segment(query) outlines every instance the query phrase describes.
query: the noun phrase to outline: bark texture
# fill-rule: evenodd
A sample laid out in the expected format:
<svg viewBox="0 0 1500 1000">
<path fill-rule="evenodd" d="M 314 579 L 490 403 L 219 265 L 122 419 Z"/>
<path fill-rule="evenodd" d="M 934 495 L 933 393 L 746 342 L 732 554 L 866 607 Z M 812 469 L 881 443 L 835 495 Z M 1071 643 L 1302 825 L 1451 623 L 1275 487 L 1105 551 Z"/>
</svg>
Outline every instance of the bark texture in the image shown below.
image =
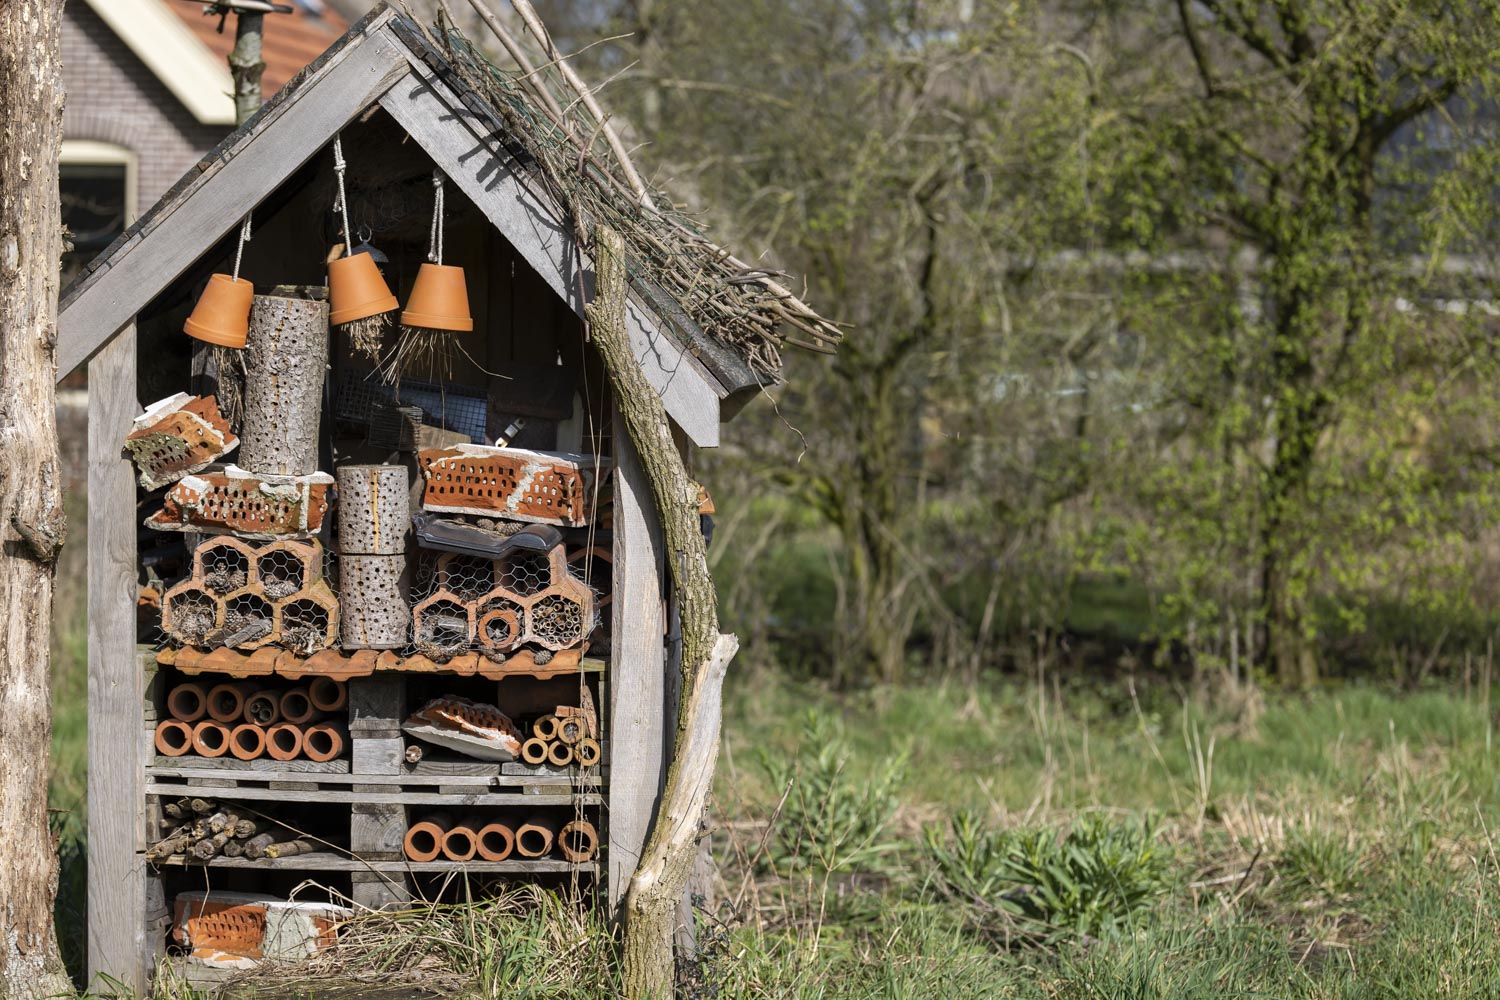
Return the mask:
<svg viewBox="0 0 1500 1000">
<path fill-rule="evenodd" d="M 698 487 L 689 476 L 673 437 L 663 403 L 641 373 L 626 336 L 626 264 L 623 240 L 617 233 L 602 227 L 595 232 L 596 299 L 586 307 L 592 336 L 608 374 L 618 407 L 649 482 L 663 530 L 666 556 L 678 603 L 682 637 L 682 681 L 674 749 L 663 796 L 624 903 L 623 982 L 626 995 L 634 999 L 670 997 L 673 987 L 673 946 L 675 912 L 696 863 L 698 836 L 719 750 L 722 681 L 738 645 L 736 637 L 719 633 L 715 591 L 700 525 Z"/>
<path fill-rule="evenodd" d="M 329 304 L 325 301 L 265 295 L 255 295 L 244 354 L 245 374 L 244 412 L 240 432 L 239 464 L 254 473 L 298 476 L 312 474 L 318 470 L 318 438 L 323 388 L 328 356 Z"/>
<path fill-rule="evenodd" d="M 228 58 L 233 81 L 237 125 L 242 124 L 255 114 L 263 104 L 262 77 L 265 67 L 262 57 L 263 26 L 264 14 L 240 11 L 236 15 L 236 42 Z"/>
<path fill-rule="evenodd" d="M 49 655 L 55 557 L 64 532 L 55 413 L 55 347 L 61 232 L 58 174 L 63 96 L 59 47 L 62 4 L 59 0 L 5 0 L 0 3 L 0 533 L 0 612 L 4 617 L 0 654 L 0 844 L 6 845 L 0 869 L 0 996 L 25 998 L 72 992 L 59 957 L 51 915 L 57 884 L 56 854 L 47 824 L 48 750 L 50 743 Z"/>
</svg>

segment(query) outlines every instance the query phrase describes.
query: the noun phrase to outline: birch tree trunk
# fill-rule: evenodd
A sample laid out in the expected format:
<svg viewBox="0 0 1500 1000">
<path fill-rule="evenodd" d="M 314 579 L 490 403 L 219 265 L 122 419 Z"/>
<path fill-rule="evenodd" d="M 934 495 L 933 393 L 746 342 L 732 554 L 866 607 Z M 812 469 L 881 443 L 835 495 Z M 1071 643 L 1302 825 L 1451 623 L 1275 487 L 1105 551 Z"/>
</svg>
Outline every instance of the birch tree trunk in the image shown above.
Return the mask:
<svg viewBox="0 0 1500 1000">
<path fill-rule="evenodd" d="M 696 862 L 699 831 L 712 782 L 719 746 L 722 683 L 728 664 L 739 646 L 735 636 L 719 634 L 715 593 L 698 516 L 698 486 L 691 480 L 674 441 L 663 404 L 640 371 L 626 335 L 626 265 L 623 239 L 603 226 L 595 232 L 596 299 L 586 307 L 592 338 L 604 363 L 621 414 L 647 477 L 662 523 L 667 559 L 678 601 L 682 632 L 681 693 L 674 746 L 665 791 L 624 903 L 623 982 L 626 995 L 634 1000 L 658 1000 L 672 995 L 675 912 Z"/>
<path fill-rule="evenodd" d="M 61 231 L 58 177 L 63 94 L 59 48 L 62 0 L 5 0 L 0 3 L 0 534 L 0 614 L 4 617 L 0 653 L 0 844 L 6 845 L 0 869 L 0 996 L 24 998 L 72 993 L 57 950 L 52 911 L 57 885 L 57 861 L 47 822 L 48 762 L 51 731 L 48 671 L 55 558 L 64 530 L 55 411 L 55 349 Z"/>
</svg>

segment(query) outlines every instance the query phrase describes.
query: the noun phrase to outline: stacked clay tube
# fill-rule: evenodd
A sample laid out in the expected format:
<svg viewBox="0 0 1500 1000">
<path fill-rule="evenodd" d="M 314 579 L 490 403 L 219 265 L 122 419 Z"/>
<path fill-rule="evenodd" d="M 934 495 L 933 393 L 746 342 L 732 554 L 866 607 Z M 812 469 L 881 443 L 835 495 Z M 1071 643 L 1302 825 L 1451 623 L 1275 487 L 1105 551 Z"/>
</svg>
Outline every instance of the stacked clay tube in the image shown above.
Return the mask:
<svg viewBox="0 0 1500 1000">
<path fill-rule="evenodd" d="M 565 767 L 575 765 L 587 768 L 600 763 L 601 751 L 596 728 L 591 718 L 577 709 L 560 705 L 556 712 L 542 715 L 531 724 L 531 737 L 522 743 L 521 758 L 526 764 Z"/>
<path fill-rule="evenodd" d="M 347 704 L 346 684 L 327 678 L 315 678 L 308 684 L 281 691 L 259 687 L 254 681 L 235 681 L 212 685 L 192 681 L 175 686 L 167 693 L 166 708 L 170 717 L 157 725 L 153 739 L 157 752 L 168 757 L 181 757 L 192 753 L 209 758 L 229 756 L 245 761 L 266 757 L 283 762 L 303 758 L 321 762 L 340 758 L 348 745 L 347 728 L 340 722 L 326 720 L 330 712 L 342 711 Z"/>
<path fill-rule="evenodd" d="M 565 822 L 550 816 L 533 816 L 520 825 L 468 816 L 456 823 L 448 813 L 435 812 L 424 815 L 409 827 L 403 841 L 404 854 L 408 860 L 421 863 L 443 860 L 465 862 L 476 859 L 492 863 L 514 858 L 534 860 L 560 855 L 563 860 L 576 864 L 592 861 L 597 855 L 599 840 L 596 829 L 590 821 L 580 818 Z"/>
</svg>

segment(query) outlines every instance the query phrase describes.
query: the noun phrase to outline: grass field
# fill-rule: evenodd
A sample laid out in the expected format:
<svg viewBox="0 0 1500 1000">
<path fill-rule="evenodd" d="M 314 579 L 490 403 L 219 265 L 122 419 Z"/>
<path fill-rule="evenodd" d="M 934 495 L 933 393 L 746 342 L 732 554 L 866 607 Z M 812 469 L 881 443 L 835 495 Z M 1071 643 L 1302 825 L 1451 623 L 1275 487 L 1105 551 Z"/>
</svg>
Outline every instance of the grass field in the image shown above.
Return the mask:
<svg viewBox="0 0 1500 1000">
<path fill-rule="evenodd" d="M 704 955 L 688 973 L 687 995 L 706 997 L 1199 997 L 1203 996 L 1390 997 L 1500 995 L 1500 866 L 1491 837 L 1500 812 L 1488 691 L 1433 691 L 1397 696 L 1372 688 L 1345 687 L 1304 697 L 1243 698 L 1234 713 L 1202 707 L 1161 682 L 1089 684 L 1080 679 L 998 679 L 971 690 L 937 684 L 838 696 L 768 671 L 732 677 L 715 808 L 720 880 L 700 915 Z M 603 930 L 564 907 L 519 899 L 486 909 L 448 911 L 394 930 L 409 935 L 406 960 L 341 958 L 338 979 L 390 978 L 425 949 L 447 970 L 448 990 L 477 996 L 592 997 L 611 994 L 612 980 Z M 64 856 L 59 931 L 71 963 L 81 958 L 82 667 L 76 636 L 59 635 L 53 789 Z M 305 995 L 321 995 L 328 970 L 301 980 Z M 292 995 L 285 978 L 260 995 Z"/>
</svg>

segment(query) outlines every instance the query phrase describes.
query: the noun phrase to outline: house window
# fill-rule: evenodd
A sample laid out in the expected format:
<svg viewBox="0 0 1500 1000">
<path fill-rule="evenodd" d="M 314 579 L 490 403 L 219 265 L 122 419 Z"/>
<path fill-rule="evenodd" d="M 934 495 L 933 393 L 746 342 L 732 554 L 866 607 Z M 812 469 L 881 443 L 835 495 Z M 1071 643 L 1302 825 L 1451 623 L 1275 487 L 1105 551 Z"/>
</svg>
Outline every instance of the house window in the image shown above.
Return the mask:
<svg viewBox="0 0 1500 1000">
<path fill-rule="evenodd" d="M 62 220 L 68 231 L 72 249 L 64 254 L 61 269 L 61 287 L 65 288 L 90 260 L 109 245 L 135 218 L 137 162 L 134 152 L 119 146 L 95 141 L 64 140 L 60 159 L 60 188 Z"/>
</svg>

